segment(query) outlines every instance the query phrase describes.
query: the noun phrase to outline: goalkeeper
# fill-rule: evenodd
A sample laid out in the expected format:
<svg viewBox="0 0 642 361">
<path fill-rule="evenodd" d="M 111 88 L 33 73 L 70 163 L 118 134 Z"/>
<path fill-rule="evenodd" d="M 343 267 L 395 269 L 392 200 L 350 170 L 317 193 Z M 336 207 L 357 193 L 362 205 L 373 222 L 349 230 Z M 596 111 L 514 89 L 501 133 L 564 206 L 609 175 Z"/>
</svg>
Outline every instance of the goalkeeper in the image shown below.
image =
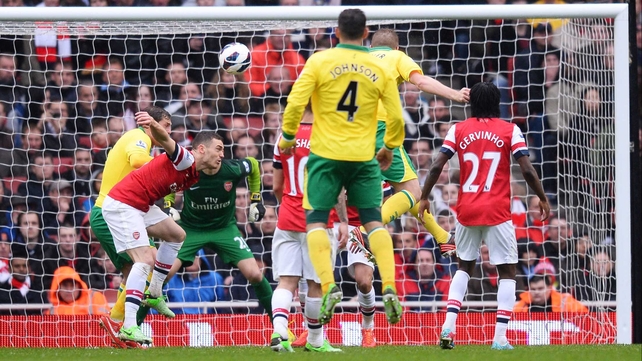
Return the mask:
<svg viewBox="0 0 642 361">
<path fill-rule="evenodd" d="M 383 180 L 389 182 L 395 190 L 395 194 L 384 202 L 381 211 L 384 224 L 391 222 L 408 211 L 421 222 L 428 231 L 432 234 L 439 245 L 442 255 L 448 256 L 454 252 L 454 244 L 449 242 L 450 234 L 438 225 L 434 217 L 429 213 L 424 214 L 423 221 L 418 214 L 419 204 L 416 200 L 421 196 L 421 190 L 416 171 L 402 145 L 393 150 L 393 160 L 391 165 L 388 169 L 381 172 Z M 424 75 L 421 68 L 414 60 L 404 53 L 398 50 L 399 44 L 398 36 L 393 29 L 379 29 L 373 36 L 371 44 L 370 53 L 383 61 L 387 69 L 390 69 L 398 84 L 407 81 L 415 85 L 425 92 L 438 95 L 459 102 L 469 102 L 469 89 L 465 88 L 457 91 L 442 84 L 436 80 Z M 386 128 L 386 120 L 388 116 L 385 108 L 380 101 L 377 114 L 378 123 L 377 128 L 377 149 L 383 147 Z"/>
<path fill-rule="evenodd" d="M 259 302 L 272 318 L 271 310 L 272 288 L 264 276 L 238 228 L 235 213 L 236 187 L 240 180 L 248 178 L 251 202 L 248 219 L 251 222 L 261 221 L 265 213 L 265 208 L 261 202 L 260 190 L 261 186 L 260 166 L 256 159 L 249 157 L 239 160 L 223 159 L 220 169 L 216 172 L 207 170 L 201 171 L 198 183 L 184 191 L 183 209 L 181 213 L 173 208 L 174 194 L 167 197 L 165 206 L 170 208 L 170 214 L 186 232 L 186 237 L 168 277 L 168 281 L 182 266 L 191 266 L 199 250 L 207 246 L 219 255 L 224 262 L 239 268 L 241 272 L 254 288 Z"/>
</svg>

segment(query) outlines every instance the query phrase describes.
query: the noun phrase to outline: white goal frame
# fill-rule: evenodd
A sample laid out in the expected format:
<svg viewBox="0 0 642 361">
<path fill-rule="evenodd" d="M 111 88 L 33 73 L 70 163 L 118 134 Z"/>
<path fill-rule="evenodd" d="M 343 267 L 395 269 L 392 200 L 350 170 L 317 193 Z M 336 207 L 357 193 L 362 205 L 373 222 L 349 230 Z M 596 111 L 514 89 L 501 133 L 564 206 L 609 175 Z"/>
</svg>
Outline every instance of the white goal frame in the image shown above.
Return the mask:
<svg viewBox="0 0 642 361">
<path fill-rule="evenodd" d="M 631 228 L 631 210 L 630 153 L 629 126 L 630 122 L 629 105 L 629 27 L 628 4 L 615 4 L 537 5 L 462 5 L 430 6 L 371 6 L 361 7 L 370 22 L 402 22 L 434 20 L 471 20 L 537 18 L 614 18 L 615 90 L 615 191 L 617 242 L 616 252 L 617 294 L 617 344 L 632 344 Z M 120 8 L 116 7 L 98 8 L 47 7 L 17 8 L 3 7 L 0 13 L 0 34 L 15 34 L 17 23 L 44 22 L 107 22 L 111 21 L 145 23 L 169 21 L 186 23 L 186 29 L 193 29 L 189 22 L 241 21 L 252 24 L 261 24 L 261 29 L 282 28 L 284 22 L 291 24 L 303 21 L 308 23 L 316 21 L 335 24 L 340 12 L 348 7 L 288 7 L 286 12 L 282 7 L 175 7 L 168 8 L 142 7 Z M 153 23 L 146 28 L 153 30 Z M 196 304 L 198 308 L 204 305 Z"/>
</svg>

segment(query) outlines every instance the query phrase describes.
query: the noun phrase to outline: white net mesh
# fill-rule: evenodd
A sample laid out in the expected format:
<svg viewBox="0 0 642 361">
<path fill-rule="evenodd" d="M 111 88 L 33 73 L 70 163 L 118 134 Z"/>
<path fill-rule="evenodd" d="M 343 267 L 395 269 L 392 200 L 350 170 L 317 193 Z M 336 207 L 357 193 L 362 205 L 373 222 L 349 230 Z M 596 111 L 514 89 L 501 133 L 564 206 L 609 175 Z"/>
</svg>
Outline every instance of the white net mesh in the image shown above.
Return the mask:
<svg viewBox="0 0 642 361">
<path fill-rule="evenodd" d="M 0 304 L 13 305 L 12 311 L 2 308 L 0 313 L 25 314 L 19 303 L 47 303 L 55 269 L 72 265 L 87 285 L 114 302 L 121 276 L 93 238 L 87 226 L 88 214 L 97 194 L 107 150 L 127 131 L 134 128 L 133 113 L 154 103 L 172 112 L 172 137 L 186 146 L 200 129 L 215 129 L 225 136 L 226 157 L 254 156 L 262 160 L 264 199 L 268 205 L 277 206 L 272 191 L 272 153 L 286 96 L 305 59 L 314 52 L 337 44 L 330 30 L 335 22 L 253 22 L 231 23 L 185 22 L 0 23 L 0 171 L 5 194 L 1 208 L 0 281 L 6 282 L 14 270 L 10 265 L 9 251 L 24 252 L 18 245 L 27 244 L 31 274 L 27 297 L 0 290 Z M 509 326 L 509 337 L 519 343 L 613 342 L 615 289 L 613 250 L 615 232 L 613 189 L 614 162 L 612 24 L 605 20 L 550 20 L 552 27 L 532 25 L 525 20 L 394 22 L 402 47 L 427 73 L 456 89 L 483 81 L 495 81 L 502 93 L 502 117 L 520 125 L 528 139 L 529 149 L 558 217 L 545 224 L 538 223 L 532 196 L 515 172 L 513 215 L 519 241 L 518 302 L 534 274 L 551 275 L 555 292 L 570 294 L 546 299 L 542 307 L 526 305 Z M 424 229 L 411 217 L 394 222 L 398 283 L 409 311 L 403 328 L 390 330 L 381 313 L 376 318 L 377 339 L 382 342 L 432 344 L 437 337 L 455 264 L 439 256 Z M 243 275 L 206 248 L 199 267 L 180 273 L 168 284 L 170 302 L 200 302 L 177 310 L 184 313 L 260 313 L 256 294 Z M 401 87 L 406 125 L 406 147 L 422 182 L 450 124 L 466 119 L 465 107 L 420 92 L 412 85 Z M 459 342 L 488 343 L 492 338 L 496 308 L 497 277 L 482 251 L 481 264 L 473 275 L 459 321 Z M 264 318 L 203 318 L 187 325 L 170 324 L 182 342 L 190 345 L 263 344 L 271 328 Z M 219 71 L 217 53 L 227 42 L 240 41 L 256 49 L 262 42 L 293 47 L 281 60 L 286 66 L 272 66 L 234 77 Z M 258 262 L 262 262 L 271 281 L 271 239 L 275 225 L 275 215 L 255 226 L 245 222 L 248 203 L 237 199 L 239 227 Z M 441 195 L 435 194 L 435 214 L 444 229 L 454 230 L 453 204 L 458 182 L 458 164 L 451 164 L 438 185 Z M 354 302 L 327 329 L 332 342 L 359 343 L 361 326 Z M 338 256 L 336 274 L 347 301 L 356 296 L 355 282 L 346 269 L 345 251 Z M 50 346 L 76 344 L 63 333 L 45 334 L 43 344 Z M 162 338 L 168 331 L 154 318 L 146 332 Z M 418 261 L 419 247 L 433 252 L 428 266 Z M 556 313 L 560 311 L 584 311 L 582 305 L 566 301 L 573 296 L 592 313 Z M 0 334 L 21 334 L 3 323 Z M 293 330 L 301 331 L 299 313 Z M 46 319 L 56 330 L 64 325 Z M 104 339 L 96 335 L 91 342 L 100 344 Z M 374 286 L 379 295 L 380 285 L 378 274 Z M 26 313 L 41 314 L 39 308 Z"/>
</svg>

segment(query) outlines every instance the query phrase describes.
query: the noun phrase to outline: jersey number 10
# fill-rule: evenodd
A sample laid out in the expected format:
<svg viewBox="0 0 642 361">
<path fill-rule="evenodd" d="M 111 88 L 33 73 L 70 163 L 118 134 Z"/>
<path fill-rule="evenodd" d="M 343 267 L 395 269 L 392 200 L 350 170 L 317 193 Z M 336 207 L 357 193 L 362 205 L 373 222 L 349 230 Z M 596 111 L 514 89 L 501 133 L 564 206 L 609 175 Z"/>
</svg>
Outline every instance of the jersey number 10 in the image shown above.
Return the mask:
<svg viewBox="0 0 642 361">
<path fill-rule="evenodd" d="M 301 158 L 298 165 L 298 168 L 295 172 L 295 157 L 289 157 L 286 161 L 288 165 L 288 176 L 290 184 L 290 196 L 297 196 L 299 191 L 303 192 L 304 186 L 304 181 L 305 167 L 309 158 L 306 156 Z"/>
</svg>

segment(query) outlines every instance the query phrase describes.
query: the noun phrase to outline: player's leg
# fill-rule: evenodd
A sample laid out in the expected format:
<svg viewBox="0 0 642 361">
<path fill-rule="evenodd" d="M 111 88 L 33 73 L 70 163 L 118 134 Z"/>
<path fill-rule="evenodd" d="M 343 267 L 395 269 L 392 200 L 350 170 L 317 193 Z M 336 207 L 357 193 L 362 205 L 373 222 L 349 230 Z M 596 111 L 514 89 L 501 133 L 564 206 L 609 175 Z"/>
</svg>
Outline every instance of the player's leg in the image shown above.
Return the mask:
<svg viewBox="0 0 642 361">
<path fill-rule="evenodd" d="M 516 283 L 515 279 L 516 273 L 516 265 L 518 260 L 517 247 L 513 223 L 510 221 L 494 226 L 488 228 L 487 234 L 484 238 L 489 248 L 490 263 L 497 266 L 499 277 L 499 281 L 497 297 L 498 304 L 495 331 L 492 347 L 493 349 L 504 350 L 513 349 L 506 336 L 506 331 L 511 318 L 516 298 L 515 299 Z"/>
<path fill-rule="evenodd" d="M 375 347 L 376 343 L 374 336 L 375 293 L 372 284 L 373 280 L 374 266 L 368 262 L 364 255 L 360 252 L 361 255 L 358 262 L 353 263 L 353 267 L 354 277 L 357 284 L 357 293 L 359 305 L 359 310 L 362 316 L 362 347 Z M 349 256 L 348 264 L 350 264 L 350 254 Z"/>
<path fill-rule="evenodd" d="M 174 313 L 168 307 L 162 294 L 162 289 L 165 281 L 171 269 L 186 236 L 185 232 L 172 218 L 168 216 L 157 206 L 151 206 L 149 210 L 144 217 L 145 224 L 147 231 L 152 237 L 159 238 L 164 240 L 159 247 L 156 254 L 151 281 L 142 303 L 156 310 L 167 317 L 175 317 Z"/>
<path fill-rule="evenodd" d="M 381 202 L 381 177 L 378 162 L 374 159 L 368 162 L 352 163 L 349 169 L 344 169 L 351 177 L 346 188 L 348 196 L 348 204 L 358 207 L 360 220 L 367 232 L 371 250 L 377 262 L 382 279 L 383 301 L 389 323 L 394 324 L 399 322 L 402 314 L 402 308 L 397 295 L 395 284 L 395 275 L 394 252 L 392 238 L 383 226 L 379 206 Z"/>
<path fill-rule="evenodd" d="M 324 339 L 323 326 L 320 321 L 322 308 L 323 299 L 321 297 L 323 294 L 321 286 L 318 282 L 318 277 L 314 274 L 310 272 L 314 272 L 314 270 L 308 262 L 307 267 L 304 267 L 304 272 L 307 276 L 308 294 L 306 298 L 306 305 L 305 316 L 308 323 L 308 335 L 305 347 L 306 351 L 319 352 L 341 352 L 340 349 L 332 347 L 327 340 Z"/>
<path fill-rule="evenodd" d="M 456 272 L 450 284 L 446 317 L 440 336 L 440 346 L 444 349 L 450 349 L 454 348 L 454 336 L 456 333 L 456 322 L 460 308 L 468 286 L 468 282 L 473 271 L 477 259 L 479 255 L 479 250 L 482 240 L 482 235 L 484 227 L 467 227 L 457 224 L 456 229 L 456 238 L 459 260 L 459 268 Z"/>
<path fill-rule="evenodd" d="M 335 206 L 339 194 L 344 184 L 345 164 L 353 162 L 342 162 L 324 159 L 311 153 L 308 159 L 307 168 L 307 174 L 305 178 L 303 206 L 307 209 L 306 216 L 307 244 L 310 260 L 319 278 L 323 292 L 323 296 L 321 308 L 320 323 L 324 324 L 330 321 L 336 305 L 342 299 L 342 294 L 339 288 L 335 283 L 333 270 L 332 247 L 329 233 L 326 228 L 330 210 Z"/>
<path fill-rule="evenodd" d="M 273 275 L 278 284 L 272 295 L 272 310 L 274 331 L 271 338 L 271 347 L 275 352 L 288 351 L 292 352 L 292 345 L 295 337 L 291 337 L 288 325 L 292 299 L 295 291 L 303 274 L 304 250 L 302 245 L 305 241 L 305 233 L 299 232 L 284 231 L 278 228 L 274 232 L 272 245 Z"/>
<path fill-rule="evenodd" d="M 125 286 L 132 264 L 131 259 L 125 254 L 118 254 L 115 248 L 113 238 L 105 221 L 102 214 L 102 208 L 96 206 L 92 208 L 90 215 L 90 225 L 96 237 L 117 270 L 122 271 L 123 278 L 118 290 L 117 300 L 109 315 L 104 315 L 100 316 L 99 323 L 102 328 L 106 331 L 113 345 L 119 348 L 127 348 L 126 344 L 118 338 L 118 334 L 125 316 L 125 301 L 126 297 Z"/>
<path fill-rule="evenodd" d="M 308 287 L 307 280 L 303 279 L 300 279 L 298 285 L 298 296 L 301 309 L 301 312 L 303 316 L 303 326 L 304 330 L 292 344 L 291 343 L 292 347 L 305 347 L 307 341 L 308 333 L 308 329 L 307 320 L 305 316 L 306 302 L 308 291 Z"/>
<path fill-rule="evenodd" d="M 146 281 L 154 263 L 154 257 L 148 243 L 148 236 L 145 226 L 144 213 L 107 196 L 104 203 L 102 211 L 103 217 L 111 233 L 116 251 L 120 253 L 127 252 L 133 264 L 126 283 L 125 317 L 119 335 L 119 339 L 150 344 L 152 340 L 144 335 L 136 322 L 136 314 L 141 303 Z"/>
</svg>

